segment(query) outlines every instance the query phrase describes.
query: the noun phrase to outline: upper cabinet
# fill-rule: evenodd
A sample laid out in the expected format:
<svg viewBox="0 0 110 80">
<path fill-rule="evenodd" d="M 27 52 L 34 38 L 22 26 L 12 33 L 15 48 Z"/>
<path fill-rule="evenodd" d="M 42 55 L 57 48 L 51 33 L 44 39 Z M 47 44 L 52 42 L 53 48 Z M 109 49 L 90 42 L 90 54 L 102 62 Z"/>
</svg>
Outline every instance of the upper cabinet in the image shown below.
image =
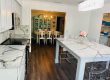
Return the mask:
<svg viewBox="0 0 110 80">
<path fill-rule="evenodd" d="M 22 5 L 22 0 L 15 0 L 21 5 Z"/>
<path fill-rule="evenodd" d="M 17 15 L 16 16 L 19 16 L 17 17 L 21 18 L 21 13 L 22 9 L 21 11 L 22 8 L 20 2 L 23 0 L 0 0 L 0 32 L 3 32 L 8 30 L 12 28 L 12 13 L 16 13 Z M 15 18 L 16 20 L 17 18 L 15 16 Z"/>
<path fill-rule="evenodd" d="M 7 29 L 11 29 L 12 27 L 12 0 L 8 1 L 10 0 L 6 0 L 6 23 Z"/>
<path fill-rule="evenodd" d="M 10 0 L 0 0 L 0 32 L 3 32 L 7 30 L 11 29 L 12 25 L 12 0 L 8 1 Z"/>
<path fill-rule="evenodd" d="M 1 32 L 5 31 L 6 21 L 6 3 L 5 5 L 6 1 L 7 0 L 0 0 L 0 32 Z"/>
</svg>

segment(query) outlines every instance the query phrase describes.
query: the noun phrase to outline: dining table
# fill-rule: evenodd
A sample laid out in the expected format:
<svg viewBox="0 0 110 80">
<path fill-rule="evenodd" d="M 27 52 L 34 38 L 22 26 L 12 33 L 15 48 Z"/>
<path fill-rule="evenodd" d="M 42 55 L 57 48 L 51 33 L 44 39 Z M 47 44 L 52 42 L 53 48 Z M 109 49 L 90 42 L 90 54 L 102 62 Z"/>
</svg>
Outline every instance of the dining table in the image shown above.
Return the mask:
<svg viewBox="0 0 110 80">
<path fill-rule="evenodd" d="M 108 47 L 106 46 L 93 41 L 86 40 L 82 42 L 80 40 L 76 39 L 59 38 L 58 38 L 56 39 L 56 43 L 55 58 L 55 63 L 59 63 L 59 51 L 60 53 L 59 49 L 60 50 L 59 48 L 60 46 L 64 48 L 64 50 L 66 50 L 73 56 L 77 59 L 77 67 L 75 80 L 84 80 L 84 76 L 86 64 L 87 63 L 101 61 L 110 61 L 110 47 Z"/>
</svg>

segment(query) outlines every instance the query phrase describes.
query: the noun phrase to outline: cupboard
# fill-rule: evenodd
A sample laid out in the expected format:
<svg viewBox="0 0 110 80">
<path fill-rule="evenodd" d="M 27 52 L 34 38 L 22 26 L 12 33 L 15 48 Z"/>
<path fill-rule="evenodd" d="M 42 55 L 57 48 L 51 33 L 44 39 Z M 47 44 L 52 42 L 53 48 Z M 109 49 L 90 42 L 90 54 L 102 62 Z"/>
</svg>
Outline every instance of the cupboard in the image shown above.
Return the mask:
<svg viewBox="0 0 110 80">
<path fill-rule="evenodd" d="M 0 32 L 3 32 L 7 30 L 11 29 L 12 25 L 12 0 L 0 0 Z"/>
</svg>

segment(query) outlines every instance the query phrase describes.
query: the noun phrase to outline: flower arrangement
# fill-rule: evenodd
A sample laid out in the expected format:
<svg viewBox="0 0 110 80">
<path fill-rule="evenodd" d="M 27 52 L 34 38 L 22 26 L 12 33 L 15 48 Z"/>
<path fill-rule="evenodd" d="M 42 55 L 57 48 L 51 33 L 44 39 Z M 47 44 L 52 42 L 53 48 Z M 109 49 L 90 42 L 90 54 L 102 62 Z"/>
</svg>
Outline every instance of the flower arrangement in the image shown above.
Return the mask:
<svg viewBox="0 0 110 80">
<path fill-rule="evenodd" d="M 79 36 L 82 37 L 87 37 L 87 32 L 85 31 L 81 31 Z"/>
<path fill-rule="evenodd" d="M 84 43 L 85 40 L 87 40 L 87 34 L 89 34 L 85 31 L 81 31 L 79 35 L 79 39 L 80 43 Z"/>
</svg>

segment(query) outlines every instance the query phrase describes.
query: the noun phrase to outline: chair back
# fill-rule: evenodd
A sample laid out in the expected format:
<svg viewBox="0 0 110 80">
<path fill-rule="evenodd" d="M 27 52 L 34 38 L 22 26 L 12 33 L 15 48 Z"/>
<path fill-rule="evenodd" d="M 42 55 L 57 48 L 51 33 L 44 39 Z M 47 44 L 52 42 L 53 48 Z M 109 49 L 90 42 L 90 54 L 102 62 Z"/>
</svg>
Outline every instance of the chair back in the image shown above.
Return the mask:
<svg viewBox="0 0 110 80">
<path fill-rule="evenodd" d="M 53 31 L 48 31 L 48 35 L 47 33 L 48 38 L 51 38 L 52 32 Z"/>
<path fill-rule="evenodd" d="M 41 30 L 40 32 L 39 30 L 39 34 L 40 38 L 45 38 L 45 31 Z"/>
<path fill-rule="evenodd" d="M 54 31 L 54 34 L 55 38 L 61 37 L 60 36 L 60 32 L 56 31 Z"/>
</svg>

